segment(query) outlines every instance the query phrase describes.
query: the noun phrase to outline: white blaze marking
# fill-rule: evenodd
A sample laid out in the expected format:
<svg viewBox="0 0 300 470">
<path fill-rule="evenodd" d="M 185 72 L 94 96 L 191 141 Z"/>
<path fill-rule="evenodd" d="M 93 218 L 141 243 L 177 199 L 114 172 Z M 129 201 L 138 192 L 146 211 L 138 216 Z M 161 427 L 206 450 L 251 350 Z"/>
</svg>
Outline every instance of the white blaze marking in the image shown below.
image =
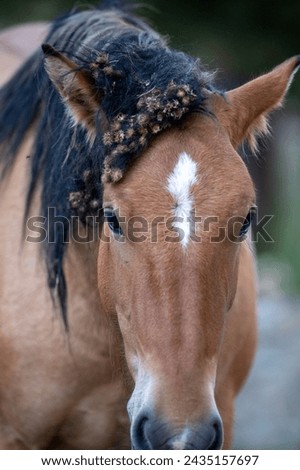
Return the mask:
<svg viewBox="0 0 300 470">
<path fill-rule="evenodd" d="M 167 188 L 173 197 L 175 202 L 175 207 L 173 212 L 176 219 L 173 224 L 173 227 L 183 232 L 183 238 L 181 239 L 181 243 L 185 248 L 188 244 L 190 235 L 190 217 L 193 206 L 193 200 L 190 193 L 192 187 L 197 181 L 196 175 L 197 173 L 197 163 L 185 151 L 179 155 L 178 162 L 170 175 L 169 175 L 167 183 Z"/>
</svg>

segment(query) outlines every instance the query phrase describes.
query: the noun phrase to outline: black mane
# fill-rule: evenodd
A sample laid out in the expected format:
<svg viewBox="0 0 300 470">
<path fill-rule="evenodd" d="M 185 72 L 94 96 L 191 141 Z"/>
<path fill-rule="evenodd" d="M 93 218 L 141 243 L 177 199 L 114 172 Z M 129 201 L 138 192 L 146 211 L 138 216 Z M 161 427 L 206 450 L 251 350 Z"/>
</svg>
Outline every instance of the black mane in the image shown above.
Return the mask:
<svg viewBox="0 0 300 470">
<path fill-rule="evenodd" d="M 91 70 L 100 54 L 120 73 L 117 81 L 115 74 L 105 74 L 99 69 L 95 77 L 95 86 L 104 91 L 101 107 L 110 125 L 109 132 L 100 129 L 95 140 L 90 146 L 85 131 L 80 125 L 73 127 L 64 105 L 45 72 L 42 50 L 37 50 L 0 91 L 0 140 L 3 175 L 11 168 L 20 145 L 31 126 L 36 123 L 34 145 L 30 156 L 31 164 L 31 174 L 25 208 L 25 219 L 29 212 L 31 201 L 39 181 L 42 187 L 41 215 L 48 219 L 48 208 L 56 208 L 56 214 L 62 217 L 65 226 L 50 227 L 50 232 L 44 246 L 48 276 L 48 283 L 52 293 L 58 295 L 64 319 L 66 323 L 66 286 L 63 268 L 63 262 L 70 221 L 73 214 L 77 214 L 84 223 L 88 215 L 101 214 L 102 188 L 101 178 L 105 169 L 117 173 L 119 177 L 111 177 L 111 181 L 117 181 L 148 144 L 155 134 L 174 124 L 186 114 L 192 112 L 207 112 L 203 89 L 212 89 L 212 78 L 196 59 L 168 47 L 164 39 L 146 24 L 123 7 L 121 1 L 105 0 L 101 8 L 80 12 L 73 12 L 53 22 L 45 42 L 70 58 L 83 70 Z M 120 147 L 118 139 L 120 131 L 128 136 Z M 53 243 L 46 242 L 51 238 Z"/>
</svg>

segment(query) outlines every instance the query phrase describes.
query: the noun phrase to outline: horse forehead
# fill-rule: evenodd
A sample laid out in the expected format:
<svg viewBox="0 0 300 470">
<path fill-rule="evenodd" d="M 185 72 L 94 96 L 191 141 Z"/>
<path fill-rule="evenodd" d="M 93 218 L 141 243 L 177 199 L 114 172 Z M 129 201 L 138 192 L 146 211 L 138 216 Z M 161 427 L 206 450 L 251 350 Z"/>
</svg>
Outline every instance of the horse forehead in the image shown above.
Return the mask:
<svg viewBox="0 0 300 470">
<path fill-rule="evenodd" d="M 197 206 L 201 205 L 201 200 L 208 199 L 212 196 L 215 202 L 221 198 L 223 204 L 230 203 L 233 194 L 238 194 L 242 187 L 242 192 L 250 194 L 253 190 L 253 185 L 247 170 L 241 159 L 236 153 L 230 143 L 228 137 L 217 123 L 205 116 L 201 117 L 195 116 L 186 121 L 183 127 L 166 131 L 156 138 L 152 145 L 138 158 L 132 168 L 128 170 L 122 181 L 116 185 L 111 185 L 107 192 L 108 198 L 116 199 L 117 205 L 123 204 L 135 208 L 144 208 L 147 213 L 152 209 L 155 213 L 159 209 L 164 212 L 174 206 L 178 201 L 189 201 L 188 196 L 193 194 L 193 201 Z"/>
<path fill-rule="evenodd" d="M 191 210 L 194 206 L 201 207 L 203 202 L 210 202 L 214 205 L 220 203 L 224 206 L 243 195 L 250 199 L 253 193 L 253 186 L 252 181 L 240 157 L 230 158 L 225 154 L 220 155 L 213 151 L 200 149 L 194 145 L 182 145 L 174 147 L 166 153 L 157 147 L 154 157 L 148 160 L 146 155 L 137 163 L 136 167 L 131 169 L 121 183 L 109 185 L 106 196 L 111 202 L 115 202 L 117 207 L 121 206 L 139 210 L 143 209 L 148 213 L 152 211 L 157 214 L 159 212 L 164 213 L 176 207 Z"/>
</svg>

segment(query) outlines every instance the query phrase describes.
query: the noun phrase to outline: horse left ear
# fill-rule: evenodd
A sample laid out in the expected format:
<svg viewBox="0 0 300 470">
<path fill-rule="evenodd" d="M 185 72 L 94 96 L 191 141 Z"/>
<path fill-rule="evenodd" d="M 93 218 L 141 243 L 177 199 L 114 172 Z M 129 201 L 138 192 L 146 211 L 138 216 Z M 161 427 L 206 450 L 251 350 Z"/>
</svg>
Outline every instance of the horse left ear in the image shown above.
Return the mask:
<svg viewBox="0 0 300 470">
<path fill-rule="evenodd" d="M 43 44 L 42 49 L 45 55 L 45 68 L 53 84 L 59 93 L 70 113 L 75 123 L 83 125 L 91 136 L 95 133 L 96 127 L 96 119 L 101 113 L 100 104 L 103 97 L 103 93 L 96 89 L 92 75 L 88 72 L 79 68 L 80 67 L 48 44 Z"/>
<path fill-rule="evenodd" d="M 256 137 L 267 132 L 268 128 L 267 118 L 271 111 L 281 106 L 293 77 L 300 65 L 300 55 L 285 61 L 270 72 L 226 93 L 224 99 L 217 95 L 212 95 L 212 111 L 217 117 L 227 131 L 232 143 L 235 148 L 246 138 L 254 152 L 256 149 Z"/>
</svg>

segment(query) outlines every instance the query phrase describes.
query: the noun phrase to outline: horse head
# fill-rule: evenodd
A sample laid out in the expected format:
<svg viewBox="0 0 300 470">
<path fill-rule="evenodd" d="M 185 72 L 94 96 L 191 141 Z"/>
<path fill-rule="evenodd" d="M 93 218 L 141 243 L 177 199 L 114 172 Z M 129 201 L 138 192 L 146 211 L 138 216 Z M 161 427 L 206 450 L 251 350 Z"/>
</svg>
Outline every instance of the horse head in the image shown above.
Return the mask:
<svg viewBox="0 0 300 470">
<path fill-rule="evenodd" d="M 245 138 L 255 148 L 256 136 L 266 131 L 268 114 L 281 104 L 292 77 L 299 65 L 299 56 L 285 62 L 269 73 L 222 95 L 206 89 L 205 99 L 208 113 L 189 113 L 173 125 L 157 134 L 125 173 L 113 166 L 113 156 L 106 160 L 103 173 L 103 208 L 106 221 L 103 225 L 98 257 L 98 282 L 101 305 L 108 316 L 116 317 L 121 334 L 127 366 L 135 385 L 127 405 L 130 418 L 132 447 L 138 449 L 220 449 L 223 441 L 222 423 L 215 396 L 216 379 L 222 353 L 235 345 L 224 345 L 224 332 L 226 328 L 237 328 L 229 315 L 235 301 L 239 277 L 239 262 L 243 251 L 250 250 L 247 235 L 255 210 L 255 189 L 247 168 L 236 150 Z M 101 105 L 104 91 L 93 88 L 92 77 L 63 55 L 49 47 L 44 49 L 48 74 L 61 96 L 73 120 L 86 128 L 88 137 L 92 142 L 97 132 L 96 120 L 100 114 L 102 126 L 108 126 Z"/>
</svg>

